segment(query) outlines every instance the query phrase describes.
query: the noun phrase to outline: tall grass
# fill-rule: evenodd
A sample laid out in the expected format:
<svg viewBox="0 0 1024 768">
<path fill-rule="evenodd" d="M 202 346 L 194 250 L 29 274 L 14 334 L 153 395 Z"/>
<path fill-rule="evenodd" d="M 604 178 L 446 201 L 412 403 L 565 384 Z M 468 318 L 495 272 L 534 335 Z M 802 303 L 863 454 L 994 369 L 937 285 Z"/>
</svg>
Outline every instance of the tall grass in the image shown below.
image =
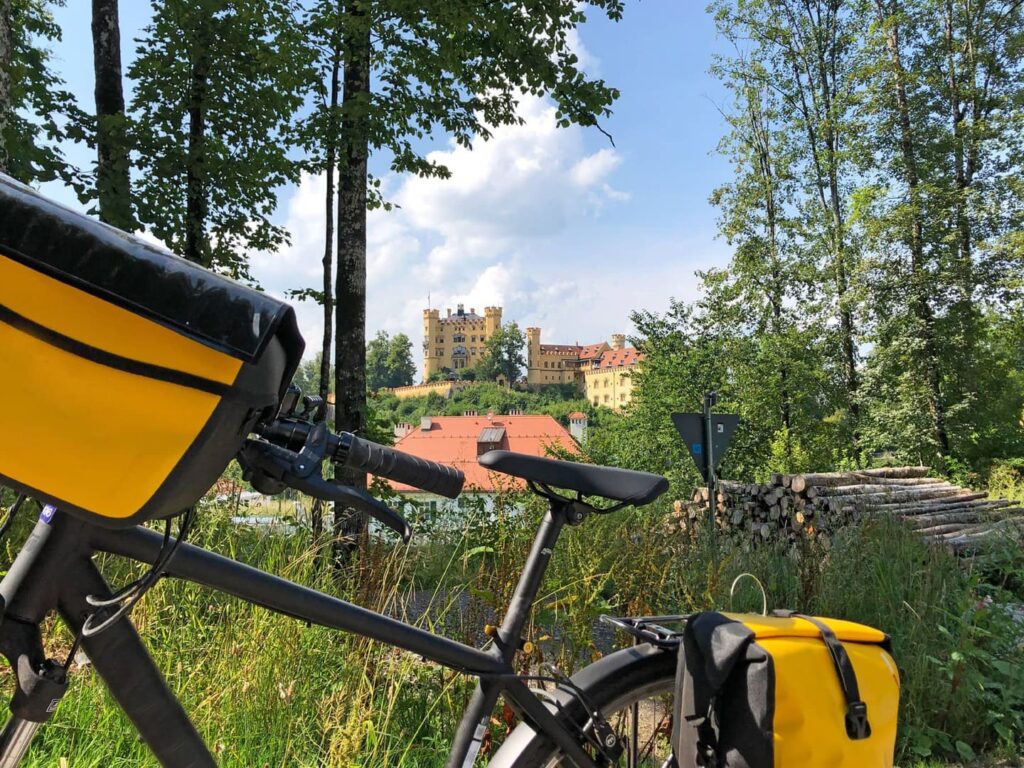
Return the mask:
<svg viewBox="0 0 1024 768">
<path fill-rule="evenodd" d="M 709 536 L 685 537 L 665 524 L 665 507 L 595 515 L 564 533 L 527 632 L 537 649 L 519 661 L 523 668 L 549 660 L 569 672 L 605 652 L 606 644 L 594 630 L 600 613 L 641 614 L 730 607 L 729 585 L 739 572 L 752 572 L 764 583 L 771 606 L 861 620 L 890 632 L 903 678 L 901 761 L 909 767 L 916 758 L 1012 750 L 1021 737 L 1024 702 L 1015 629 L 999 606 L 1007 594 L 1003 584 L 990 585 L 992 568 L 963 569 L 949 553 L 924 545 L 896 524 L 875 523 L 846 531 L 827 552 L 808 544 L 798 553 L 766 547 L 745 550 Z M 392 648 L 286 618 L 186 583 L 164 580 L 136 607 L 133 617 L 160 668 L 224 766 L 442 766 L 473 681 Z M 473 645 L 482 642 L 482 624 L 496 620 L 507 602 L 543 510 L 533 499 L 507 494 L 491 509 L 469 506 L 459 524 L 418 515 L 418 536 L 411 548 L 377 537 L 350 573 L 337 576 L 328 568 L 330 541 L 316 541 L 304 530 L 288 535 L 233 525 L 226 510 L 205 508 L 192 541 L 210 549 L 371 608 L 399 616 Z M 70 693 L 33 748 L 29 765 L 112 766 L 155 765 L 129 723 L 116 709 L 91 666 L 74 665 Z M 100 563 L 113 584 L 129 579 L 131 568 L 108 557 Z M 744 586 L 732 599 L 736 610 L 760 609 L 760 596 Z M 71 640 L 54 621 L 49 642 L 55 656 L 66 653 Z M 1020 552 L 1007 551 L 998 572 L 1017 567 Z M 9 557 L 29 528 L 26 520 L 7 545 Z M 500 740 L 508 727 L 500 716 L 492 723 L 493 740 Z"/>
</svg>

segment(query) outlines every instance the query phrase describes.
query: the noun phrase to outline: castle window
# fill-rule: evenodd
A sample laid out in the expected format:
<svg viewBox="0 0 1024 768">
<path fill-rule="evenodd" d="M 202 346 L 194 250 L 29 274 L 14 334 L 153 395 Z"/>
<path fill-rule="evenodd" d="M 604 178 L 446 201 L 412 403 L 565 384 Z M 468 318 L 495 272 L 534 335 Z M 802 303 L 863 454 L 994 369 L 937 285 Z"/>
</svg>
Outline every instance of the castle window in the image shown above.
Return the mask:
<svg viewBox="0 0 1024 768">
<path fill-rule="evenodd" d="M 470 337 L 472 342 L 476 342 L 477 341 L 477 337 L 475 335 Z"/>
<path fill-rule="evenodd" d="M 604 401 L 605 403 L 609 402 L 609 395 L 605 394 L 604 397 Z"/>
<path fill-rule="evenodd" d="M 443 336 L 440 336 L 436 338 L 436 342 L 439 344 L 443 344 L 444 343 L 444 339 Z"/>
<path fill-rule="evenodd" d="M 453 338 L 454 343 L 464 343 L 466 339 L 464 335 L 460 333 L 456 334 Z"/>
<path fill-rule="evenodd" d="M 436 351 L 436 355 L 439 357 L 443 355 L 443 349 L 441 348 L 437 348 Z"/>
</svg>

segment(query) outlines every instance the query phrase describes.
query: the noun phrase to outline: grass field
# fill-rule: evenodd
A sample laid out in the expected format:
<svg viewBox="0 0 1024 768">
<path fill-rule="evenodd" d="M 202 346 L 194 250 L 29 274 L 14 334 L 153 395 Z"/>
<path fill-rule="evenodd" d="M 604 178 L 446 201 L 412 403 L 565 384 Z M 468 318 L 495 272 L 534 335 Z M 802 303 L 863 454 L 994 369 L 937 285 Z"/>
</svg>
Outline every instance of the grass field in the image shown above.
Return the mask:
<svg viewBox="0 0 1024 768">
<path fill-rule="evenodd" d="M 895 527 L 854 531 L 825 558 L 765 551 L 743 552 L 715 543 L 673 540 L 656 509 L 596 517 L 565 533 L 528 632 L 532 639 L 556 633 L 559 643 L 545 643 L 552 660 L 568 671 L 602 652 L 590 632 L 600 612 L 641 613 L 727 605 L 728 584 L 736 573 L 750 570 L 765 582 L 770 604 L 863 620 L 892 633 L 904 683 L 899 765 L 918 768 L 958 765 L 1015 765 L 1024 698 L 1017 637 L 998 616 L 973 608 L 980 594 L 1011 595 L 1013 558 L 989 572 L 965 572 L 947 553 L 927 548 Z M 224 766 L 394 766 L 441 768 L 454 726 L 471 690 L 468 680 L 395 649 L 297 622 L 184 583 L 163 580 L 135 611 L 134 618 L 156 661 Z M 230 523 L 231 510 L 206 508 L 193 539 L 213 550 L 376 609 L 400 613 L 413 594 L 436 593 L 439 604 L 420 624 L 444 623 L 444 632 L 466 642 L 478 637 L 488 609 L 505 604 L 540 512 L 531 506 L 519 513 L 510 499 L 495 515 L 468 513 L 464 529 L 433 528 L 428 515 L 417 521 L 419 543 L 406 549 L 388 541 L 374 541 L 354 572 L 337 579 L 330 573 L 327 543 L 315 543 L 306 531 L 288 536 Z M 72 687 L 53 722 L 40 732 L 29 766 L 136 766 L 154 763 L 87 663 L 72 666 Z M 55 621 L 48 635 L 53 657 L 64 658 L 72 640 Z M 123 563 L 101 563 L 112 583 L 121 584 L 130 576 Z M 493 737 L 500 741 L 505 728 L 495 724 Z M 16 531 L 7 552 L 13 552 L 19 537 Z"/>
</svg>

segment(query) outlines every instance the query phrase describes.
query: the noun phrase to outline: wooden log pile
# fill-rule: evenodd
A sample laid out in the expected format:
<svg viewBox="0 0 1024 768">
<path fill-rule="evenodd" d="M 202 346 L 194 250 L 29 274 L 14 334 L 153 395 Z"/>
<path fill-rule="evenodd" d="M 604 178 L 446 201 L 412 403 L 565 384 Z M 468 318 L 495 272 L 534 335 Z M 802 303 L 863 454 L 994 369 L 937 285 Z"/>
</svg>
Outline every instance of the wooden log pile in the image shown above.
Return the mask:
<svg viewBox="0 0 1024 768">
<path fill-rule="evenodd" d="M 789 475 L 773 474 L 768 484 L 720 481 L 713 507 L 716 529 L 745 541 L 787 540 L 794 543 L 804 537 L 814 538 L 827 550 L 835 531 L 855 520 L 869 515 L 892 515 L 905 521 L 928 539 L 945 542 L 956 548 L 972 548 L 1000 533 L 1024 529 L 1024 509 L 1004 499 L 989 499 L 986 493 L 972 491 L 929 476 L 927 467 L 893 467 L 855 471 Z M 676 502 L 674 518 L 681 529 L 695 531 L 709 515 L 708 489 L 697 488 L 690 499 Z"/>
</svg>

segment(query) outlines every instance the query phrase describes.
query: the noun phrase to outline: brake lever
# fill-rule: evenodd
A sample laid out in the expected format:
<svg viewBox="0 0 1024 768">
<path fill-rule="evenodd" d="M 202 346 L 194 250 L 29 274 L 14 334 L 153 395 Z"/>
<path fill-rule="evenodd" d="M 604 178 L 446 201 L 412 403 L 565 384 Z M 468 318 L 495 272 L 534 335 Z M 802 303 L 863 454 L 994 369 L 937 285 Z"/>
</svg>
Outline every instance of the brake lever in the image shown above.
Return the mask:
<svg viewBox="0 0 1024 768">
<path fill-rule="evenodd" d="M 343 505 L 362 509 L 393 530 L 401 536 L 403 543 L 408 544 L 412 536 L 412 529 L 406 520 L 388 506 L 364 490 L 350 486 L 337 485 L 316 474 L 301 478 L 285 474 L 284 481 L 287 485 L 318 499 L 337 502 Z"/>
<path fill-rule="evenodd" d="M 411 528 L 406 520 L 388 506 L 365 491 L 349 486 L 338 485 L 325 480 L 319 472 L 312 471 L 298 454 L 270 443 L 249 440 L 237 457 L 243 469 L 243 477 L 262 493 L 277 494 L 287 486 L 324 501 L 334 501 L 366 512 L 399 534 L 406 545 L 410 541 L 412 534 Z"/>
</svg>

